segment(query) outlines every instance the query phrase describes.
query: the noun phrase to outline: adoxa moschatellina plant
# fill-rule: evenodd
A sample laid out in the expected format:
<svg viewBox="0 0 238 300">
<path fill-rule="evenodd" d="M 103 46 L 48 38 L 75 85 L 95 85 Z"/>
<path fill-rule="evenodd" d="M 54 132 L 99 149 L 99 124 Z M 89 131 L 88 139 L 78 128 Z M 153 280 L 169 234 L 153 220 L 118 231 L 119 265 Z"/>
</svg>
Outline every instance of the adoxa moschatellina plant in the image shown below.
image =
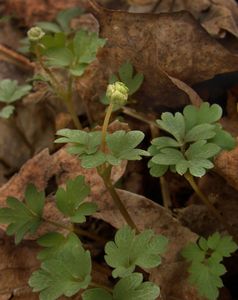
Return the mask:
<svg viewBox="0 0 238 300">
<path fill-rule="evenodd" d="M 35 55 L 36 59 L 40 66 L 42 72 L 38 78 L 47 82 L 49 86 L 64 104 L 71 116 L 75 126 L 78 129 L 82 129 L 82 127 L 76 113 L 73 101 L 74 83 L 76 78 L 82 76 L 89 64 L 95 60 L 98 49 L 104 46 L 105 40 L 98 37 L 96 33 L 92 33 L 82 30 L 76 32 L 68 35 L 64 32 L 46 33 L 39 27 L 33 27 L 28 32 L 28 38 L 31 44 L 30 51 Z M 54 69 L 63 71 L 64 75 L 64 81 L 60 80 Z"/>
<path fill-rule="evenodd" d="M 211 105 L 205 102 L 198 108 L 190 104 L 184 108 L 183 113 L 178 112 L 174 114 L 167 112 L 163 113 L 157 123 L 161 129 L 168 134 L 168 136 L 158 137 L 152 140 L 151 145 L 148 150 L 152 157 L 148 164 L 152 176 L 158 177 L 162 176 L 169 170 L 178 174 L 184 176 L 196 193 L 208 208 L 211 213 L 219 220 L 233 237 L 237 242 L 237 238 L 232 227 L 222 216 L 212 204 L 204 193 L 200 189 L 195 181 L 194 177 L 201 177 L 205 175 L 208 170 L 214 167 L 212 160 L 217 155 L 223 150 L 230 150 L 234 148 L 236 144 L 235 140 L 229 133 L 224 130 L 219 122 L 222 115 L 222 110 L 220 106 L 216 104 Z"/>
<path fill-rule="evenodd" d="M 108 133 L 108 127 L 110 119 L 114 106 L 122 106 L 126 104 L 128 97 L 128 88 L 121 82 L 116 82 L 116 83 L 108 85 L 107 92 L 107 96 L 110 101 L 102 127 L 102 131 L 95 131 L 87 132 L 80 130 L 63 129 L 57 132 L 57 135 L 62 136 L 55 141 L 57 143 L 69 143 L 72 145 L 68 148 L 68 152 L 72 154 L 77 155 L 81 162 L 82 167 L 90 169 L 91 168 L 96 168 L 98 173 L 103 180 L 104 184 L 121 213 L 129 226 L 139 232 L 138 228 L 130 216 L 127 210 L 120 199 L 111 179 L 111 175 L 112 167 L 120 164 L 124 160 L 140 160 L 142 156 L 146 156 L 150 155 L 147 151 L 136 148 L 142 141 L 144 137 L 144 133 L 140 131 L 128 131 L 120 130 L 113 133 Z"/>
</svg>

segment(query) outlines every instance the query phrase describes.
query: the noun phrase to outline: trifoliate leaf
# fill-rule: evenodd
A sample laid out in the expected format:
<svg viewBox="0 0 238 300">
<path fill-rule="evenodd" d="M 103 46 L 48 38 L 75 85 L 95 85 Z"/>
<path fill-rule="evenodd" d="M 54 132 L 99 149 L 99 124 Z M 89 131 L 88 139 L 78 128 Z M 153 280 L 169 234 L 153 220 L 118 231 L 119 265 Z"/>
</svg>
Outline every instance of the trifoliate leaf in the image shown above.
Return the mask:
<svg viewBox="0 0 238 300">
<path fill-rule="evenodd" d="M 164 175 L 167 171 L 169 167 L 170 166 L 163 165 L 159 165 L 152 162 L 154 161 L 150 160 L 148 163 L 148 167 L 150 168 L 150 174 L 154 177 L 160 177 Z"/>
<path fill-rule="evenodd" d="M 197 120 L 197 124 L 207 123 L 211 123 L 210 124 L 218 121 L 222 116 L 222 109 L 219 105 L 215 104 L 210 105 L 208 102 L 203 102 L 205 103 L 202 103 L 198 110 Z"/>
<path fill-rule="evenodd" d="M 66 67 L 71 65 L 73 61 L 73 53 L 67 48 L 50 48 L 43 54 L 45 55 L 47 59 L 47 63 L 49 66 L 58 67 Z"/>
<path fill-rule="evenodd" d="M 101 132 L 97 131 L 91 132 L 90 133 L 80 130 L 79 130 L 62 129 L 57 132 L 57 136 L 58 135 L 64 136 L 55 140 L 55 143 L 70 143 L 74 144 L 67 149 L 69 153 L 74 154 L 80 155 L 83 154 L 93 154 L 98 151 L 99 146 L 101 143 Z"/>
<path fill-rule="evenodd" d="M 88 290 L 83 293 L 83 300 L 156 300 L 160 293 L 160 288 L 151 282 L 142 282 L 143 280 L 142 274 L 134 273 L 122 279 L 116 284 L 112 295 L 105 290 L 97 288 Z"/>
<path fill-rule="evenodd" d="M 231 256 L 231 253 L 235 252 L 238 248 L 237 244 L 233 241 L 231 236 L 225 236 L 221 237 L 221 235 L 219 241 L 217 236 L 212 236 L 208 238 L 208 242 L 209 248 L 210 248 L 223 257 L 227 257 Z"/>
<path fill-rule="evenodd" d="M 166 165 L 176 165 L 179 161 L 184 160 L 184 156 L 183 155 L 179 150 L 171 148 L 164 148 L 162 149 L 161 149 L 159 154 L 157 154 L 152 158 L 152 162 L 157 164 Z"/>
<path fill-rule="evenodd" d="M 200 248 L 199 247 L 196 243 L 190 243 L 183 249 L 181 253 L 184 258 L 189 261 L 194 262 L 194 261 L 201 262 L 204 260 L 205 256 L 205 252 Z"/>
<path fill-rule="evenodd" d="M 56 204 L 58 208 L 62 213 L 70 218 L 71 222 L 77 223 L 81 223 L 86 221 L 86 216 L 90 215 L 96 212 L 97 207 L 95 203 L 90 203 L 84 202 L 86 197 L 90 194 L 90 187 L 86 184 L 83 176 L 79 176 L 73 180 L 69 180 L 66 184 L 66 189 L 59 188 L 56 193 Z"/>
<path fill-rule="evenodd" d="M 143 82 L 144 78 L 143 74 L 139 73 L 135 74 L 135 76 L 133 76 L 134 71 L 133 68 L 132 64 L 130 62 L 126 62 L 120 67 L 118 73 L 119 73 L 120 81 L 122 82 L 128 87 L 130 96 L 134 94 L 140 87 Z"/>
<path fill-rule="evenodd" d="M 126 132 L 122 130 L 119 130 L 107 136 L 106 140 L 109 150 L 110 148 L 111 153 L 114 157 L 119 159 L 122 160 L 140 160 L 142 155 L 143 156 L 148 156 L 149 154 L 148 152 L 140 149 L 135 149 L 141 142 L 143 140 L 144 136 L 143 132 L 139 131 L 134 131 Z"/>
<path fill-rule="evenodd" d="M 42 222 L 42 217 L 44 205 L 44 200 L 45 200 L 43 192 L 38 192 L 34 186 L 31 183 L 27 188 L 25 194 L 25 204 L 15 198 L 11 197 L 7 198 L 7 203 L 8 207 L 0 209 L 0 222 L 4 223 L 9 224 L 7 230 L 7 234 L 11 235 L 15 235 L 15 243 L 18 244 L 23 238 L 26 233 L 34 233 L 38 228 Z"/>
<path fill-rule="evenodd" d="M 156 146 L 156 150 L 157 148 L 158 150 L 164 148 L 176 147 L 180 147 L 181 146 L 175 139 L 168 137 L 160 137 L 153 139 L 151 143 L 152 145 Z"/>
<path fill-rule="evenodd" d="M 209 142 L 213 143 L 221 147 L 222 149 L 227 150 L 233 150 L 236 145 L 236 141 L 234 137 L 228 132 L 224 130 L 217 124 L 216 125 L 215 130 L 216 134 L 213 138 L 209 140 Z"/>
<path fill-rule="evenodd" d="M 221 151 L 221 148 L 215 144 L 212 143 L 208 143 L 204 140 L 200 140 L 190 145 L 190 146 L 186 152 L 185 151 L 185 155 L 189 160 L 198 159 L 205 159 L 212 158 L 216 155 Z"/>
<path fill-rule="evenodd" d="M 16 101 L 21 99 L 23 96 L 27 95 L 32 88 L 32 86 L 30 85 L 18 85 L 17 81 L 15 80 L 5 79 L 1 81 L 0 82 L 0 101 L 6 103 L 12 103 Z"/>
<path fill-rule="evenodd" d="M 96 54 L 99 48 L 103 47 L 106 41 L 104 39 L 98 38 L 97 34 L 96 33 L 88 32 L 84 30 L 79 30 L 76 34 L 73 41 L 74 45 L 74 54 L 76 57 L 76 62 L 77 66 L 80 62 L 80 64 L 84 63 L 88 64 L 92 62 L 96 57 Z"/>
<path fill-rule="evenodd" d="M 227 236 L 221 237 L 220 233 L 215 233 L 211 236 L 207 238 L 209 239 L 201 238 L 199 239 L 198 244 L 191 243 L 184 248 L 182 252 L 182 256 L 191 263 L 189 270 L 190 275 L 189 280 L 197 289 L 200 295 L 205 297 L 210 300 L 215 300 L 218 298 L 219 292 L 218 288 L 222 287 L 223 285 L 221 278 L 220 278 L 226 271 L 225 267 L 221 264 L 223 257 L 230 256 L 232 252 L 237 251 L 237 246 L 232 240 L 231 236 Z"/>
<path fill-rule="evenodd" d="M 152 268 L 157 266 L 161 263 L 161 259 L 160 255 L 164 252 L 168 242 L 166 238 L 162 236 L 156 236 L 152 230 L 146 230 L 136 236 L 135 232 L 130 227 L 126 226 L 121 229 L 117 231 L 115 238 L 115 242 L 109 242 L 106 244 L 105 251 L 106 254 L 105 259 L 108 265 L 114 268 L 112 273 L 113 277 L 124 277 L 128 275 L 133 272 L 136 266 L 140 266 L 142 268 Z"/>
<path fill-rule="evenodd" d="M 51 34 L 45 34 L 41 40 L 41 46 L 42 44 L 41 50 L 42 54 L 46 53 L 49 49 L 65 48 L 66 46 L 66 36 L 64 32 L 57 32 L 59 33 Z"/>
<path fill-rule="evenodd" d="M 156 300 L 160 293 L 160 290 L 158 286 L 151 282 L 143 282 L 143 278 L 142 274 L 136 273 L 134 273 L 120 280 L 116 285 L 113 292 L 113 300 Z"/>
<path fill-rule="evenodd" d="M 184 117 L 181 113 L 177 112 L 174 116 L 172 113 L 166 112 L 161 115 L 161 120 L 156 120 L 156 121 L 160 127 L 162 129 L 168 132 L 174 136 L 178 142 L 183 142 L 184 137 L 185 133 L 185 122 Z"/>
<path fill-rule="evenodd" d="M 197 262 L 193 263 L 189 269 L 190 276 L 189 280 L 192 285 L 195 285 L 200 295 L 205 297 L 209 300 L 215 300 L 218 298 L 219 294 L 219 288 L 223 286 L 222 282 L 218 275 L 213 273 L 213 269 L 209 268 L 209 266 L 207 266 L 201 263 Z"/>
<path fill-rule="evenodd" d="M 186 129 L 187 131 L 197 125 L 206 123 L 211 124 L 216 122 L 221 118 L 222 114 L 222 109 L 219 105 L 215 104 L 211 105 L 209 103 L 205 102 L 204 101 L 199 108 L 195 107 L 196 106 L 189 105 L 184 108 L 183 113 L 185 119 Z"/>
<path fill-rule="evenodd" d="M 195 126 L 186 133 L 185 138 L 185 142 L 194 142 L 200 140 L 205 140 L 213 138 L 216 134 L 215 130 L 214 132 L 215 125 L 207 124 L 200 124 Z"/>
<path fill-rule="evenodd" d="M 80 156 L 81 162 L 81 166 L 84 168 L 88 169 L 95 168 L 101 165 L 107 161 L 107 155 L 100 151 L 97 152 L 93 154 L 84 154 Z"/>
<path fill-rule="evenodd" d="M 79 238 L 74 233 L 70 233 L 69 235 L 65 237 L 61 234 L 56 232 L 51 232 L 44 235 L 37 240 L 37 243 L 41 246 L 46 248 L 39 252 L 39 253 L 37 257 L 39 260 L 43 261 L 60 256 L 62 253 L 68 249 L 71 249 L 77 245 L 80 247 L 81 246 L 81 242 Z"/>
<path fill-rule="evenodd" d="M 44 261 L 41 266 L 41 268 L 33 273 L 29 281 L 29 285 L 32 287 L 34 292 L 40 292 L 40 300 L 53 300 L 57 299 L 61 296 L 71 297 L 77 293 L 82 289 L 86 289 L 91 281 L 91 259 L 89 251 L 85 251 L 80 243 L 78 243 L 75 239 L 75 243 L 71 245 L 72 247 L 67 247 L 59 254 L 55 257 Z"/>
<path fill-rule="evenodd" d="M 12 105 L 8 105 L 4 107 L 0 110 L 0 117 L 6 119 L 8 119 L 13 113 L 15 109 L 16 108 Z"/>
</svg>

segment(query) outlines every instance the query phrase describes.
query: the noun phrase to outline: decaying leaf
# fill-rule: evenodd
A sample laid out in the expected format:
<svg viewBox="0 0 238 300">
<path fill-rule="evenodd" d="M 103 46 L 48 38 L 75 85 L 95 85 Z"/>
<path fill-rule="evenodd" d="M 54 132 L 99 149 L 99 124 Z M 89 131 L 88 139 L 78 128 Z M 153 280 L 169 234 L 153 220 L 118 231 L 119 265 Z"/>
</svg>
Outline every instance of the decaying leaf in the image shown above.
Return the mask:
<svg viewBox="0 0 238 300">
<path fill-rule="evenodd" d="M 137 103 L 137 109 L 149 110 L 158 111 L 160 107 L 174 108 L 185 105 L 189 102 L 189 98 L 186 93 L 177 87 L 169 76 L 179 79 L 188 85 L 191 85 L 212 78 L 217 74 L 236 71 L 238 63 L 238 57 L 232 54 L 211 37 L 189 13 L 183 12 L 156 15 L 152 14 L 138 14 L 108 10 L 99 6 L 93 1 L 89 1 L 92 5 L 92 12 L 98 20 L 100 24 L 100 36 L 107 39 L 106 47 L 100 51 L 98 58 L 100 63 L 100 68 L 105 74 L 115 73 L 118 69 L 126 60 L 130 61 L 137 71 L 144 74 L 145 80 L 140 93 L 137 97 L 141 100 Z"/>
<path fill-rule="evenodd" d="M 233 0 L 199 0 L 195 1 L 177 0 L 163 0 L 161 1 L 157 1 L 158 5 L 156 7 L 155 12 L 158 13 L 171 12 L 175 12 L 185 10 L 189 11 L 201 24 L 209 33 L 211 35 L 218 38 L 224 38 L 227 32 L 232 34 L 238 38 L 238 23 L 237 19 L 238 13 L 238 8 L 237 3 Z M 130 12 L 150 12 L 154 7 L 156 1 L 150 0 L 146 1 L 147 6 L 145 7 L 143 1 L 134 0 L 129 2 L 132 6 L 130 8 Z"/>
</svg>

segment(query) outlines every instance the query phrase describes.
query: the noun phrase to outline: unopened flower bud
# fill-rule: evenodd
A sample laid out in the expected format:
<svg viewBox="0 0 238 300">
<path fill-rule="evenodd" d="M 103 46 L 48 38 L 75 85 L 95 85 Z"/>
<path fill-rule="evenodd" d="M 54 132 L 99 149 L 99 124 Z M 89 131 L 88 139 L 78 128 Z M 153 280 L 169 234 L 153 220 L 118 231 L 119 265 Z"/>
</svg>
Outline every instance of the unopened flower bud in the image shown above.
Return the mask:
<svg viewBox="0 0 238 300">
<path fill-rule="evenodd" d="M 33 27 L 29 30 L 28 30 L 27 34 L 30 41 L 35 42 L 40 40 L 45 34 L 45 32 L 39 27 Z"/>
<path fill-rule="evenodd" d="M 126 104 L 128 97 L 129 90 L 125 84 L 121 82 L 116 82 L 112 84 L 109 84 L 107 90 L 106 95 L 109 99 L 111 103 L 122 106 Z"/>
</svg>

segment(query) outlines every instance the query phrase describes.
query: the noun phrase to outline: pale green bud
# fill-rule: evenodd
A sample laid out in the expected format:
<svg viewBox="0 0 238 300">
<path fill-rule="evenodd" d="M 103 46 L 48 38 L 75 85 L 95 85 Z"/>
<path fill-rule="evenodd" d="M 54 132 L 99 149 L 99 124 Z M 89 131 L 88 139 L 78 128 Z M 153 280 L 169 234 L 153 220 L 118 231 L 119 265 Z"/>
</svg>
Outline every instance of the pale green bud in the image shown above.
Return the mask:
<svg viewBox="0 0 238 300">
<path fill-rule="evenodd" d="M 129 90 L 125 84 L 121 82 L 116 82 L 112 84 L 110 84 L 108 85 L 106 95 L 109 99 L 111 103 L 122 106 L 126 104 L 128 97 Z"/>
<path fill-rule="evenodd" d="M 30 41 L 35 42 L 40 40 L 45 34 L 45 32 L 39 27 L 33 27 L 29 30 L 28 30 L 27 34 Z"/>
</svg>

